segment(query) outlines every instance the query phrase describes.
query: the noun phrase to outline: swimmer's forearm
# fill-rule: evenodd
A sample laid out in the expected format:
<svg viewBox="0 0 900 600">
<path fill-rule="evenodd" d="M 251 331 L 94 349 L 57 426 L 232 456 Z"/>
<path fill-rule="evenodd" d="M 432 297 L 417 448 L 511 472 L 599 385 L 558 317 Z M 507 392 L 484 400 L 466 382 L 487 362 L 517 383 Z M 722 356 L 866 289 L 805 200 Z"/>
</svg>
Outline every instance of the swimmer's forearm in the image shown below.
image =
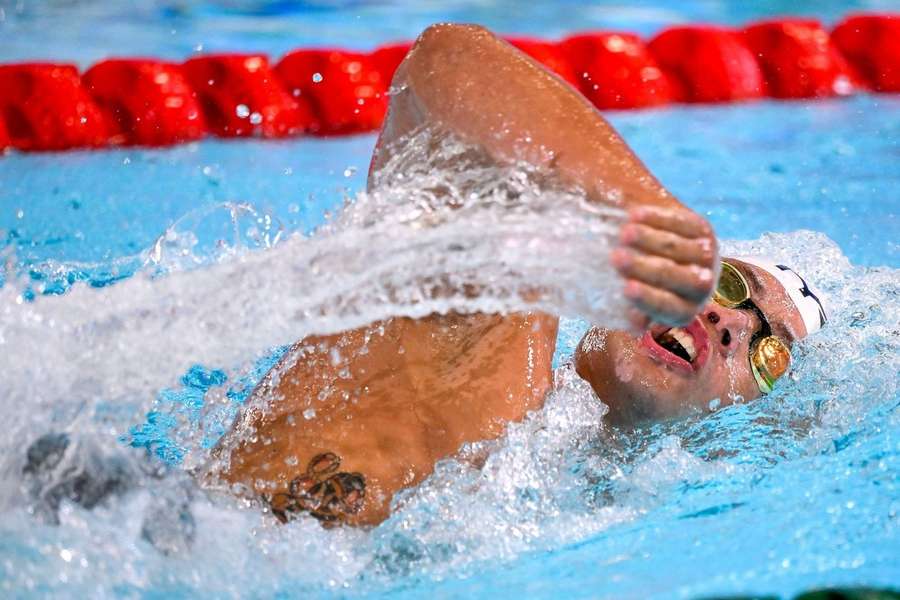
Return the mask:
<svg viewBox="0 0 900 600">
<path fill-rule="evenodd" d="M 651 174 L 614 130 L 583 96 L 522 53 L 481 27 L 468 25 L 434 25 L 422 34 L 399 71 L 394 83 L 404 89 L 392 101 L 403 105 L 392 111 L 395 122 L 387 124 L 396 130 L 414 126 L 416 121 L 440 124 L 468 141 L 479 145 L 498 160 L 522 160 L 553 169 L 566 181 L 584 189 L 592 199 L 605 202 L 621 200 L 625 207 L 637 204 L 678 205 L 677 201 Z"/>
</svg>

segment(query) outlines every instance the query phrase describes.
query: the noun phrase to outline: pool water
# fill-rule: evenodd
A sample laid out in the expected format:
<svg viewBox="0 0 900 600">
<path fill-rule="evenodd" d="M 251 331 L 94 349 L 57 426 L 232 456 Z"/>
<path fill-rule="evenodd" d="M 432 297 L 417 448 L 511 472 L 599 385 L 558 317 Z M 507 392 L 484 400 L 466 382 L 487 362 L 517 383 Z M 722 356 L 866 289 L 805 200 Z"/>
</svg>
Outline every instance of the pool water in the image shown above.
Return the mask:
<svg viewBox="0 0 900 600">
<path fill-rule="evenodd" d="M 363 188 L 374 135 L 325 140 L 209 141 L 178 147 L 0 157 L 0 252 L 7 267 L 0 292 L 0 361 L 7 432 L 0 448 L 0 590 L 10 597 L 330 596 L 492 596 L 640 598 L 792 593 L 828 585 L 900 586 L 900 376 L 900 225 L 900 98 L 864 95 L 836 101 L 755 103 L 612 113 L 607 116 L 661 181 L 688 205 L 709 217 L 729 253 L 768 252 L 806 272 L 826 292 L 833 315 L 830 327 L 800 345 L 792 375 L 771 397 L 684 420 L 625 432 L 602 424 L 603 405 L 564 366 L 586 323 L 573 313 L 565 320 L 557 354 L 558 386 L 542 411 L 511 427 L 480 471 L 455 460 L 443 461 L 429 480 L 404 494 L 395 516 L 374 530 L 323 530 L 310 519 L 276 527 L 256 510 L 201 493 L 184 472 L 198 465 L 282 344 L 291 342 L 299 325 L 283 317 L 331 275 L 287 281 L 305 267 L 304 239 Z M 851 9 L 886 7 L 885 3 L 666 3 L 596 6 L 459 2 L 400 9 L 396 3 L 184 3 L 43 5 L 26 3 L 0 12 L 1 60 L 68 58 L 83 66 L 108 54 L 144 54 L 180 58 L 202 50 L 261 50 L 277 55 L 292 47 L 328 43 L 361 48 L 412 36 L 428 23 L 445 19 L 477 21 L 505 32 L 556 35 L 603 25 L 650 33 L 667 24 L 700 20 L 735 24 L 773 13 L 815 14 L 829 23 Z M 91 509 L 63 500 L 52 512 L 27 494 L 35 482 L 22 475 L 26 447 L 40 435 L 65 430 L 76 441 L 72 469 L 100 473 L 128 490 Z M 562 255 L 550 255 L 538 267 L 565 272 Z M 47 43 L 37 42 L 48 28 L 60 33 Z"/>
</svg>

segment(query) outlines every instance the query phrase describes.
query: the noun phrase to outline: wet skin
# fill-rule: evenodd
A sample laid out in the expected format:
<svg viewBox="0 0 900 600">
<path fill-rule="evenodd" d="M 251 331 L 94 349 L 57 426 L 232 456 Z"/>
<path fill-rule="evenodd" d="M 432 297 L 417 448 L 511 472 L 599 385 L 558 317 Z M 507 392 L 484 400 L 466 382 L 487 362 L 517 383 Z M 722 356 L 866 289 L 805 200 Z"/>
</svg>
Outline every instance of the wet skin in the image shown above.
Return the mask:
<svg viewBox="0 0 900 600">
<path fill-rule="evenodd" d="M 577 373 L 587 381 L 610 408 L 609 419 L 615 423 L 626 424 L 674 417 L 708 409 L 711 401 L 718 399 L 718 407 L 725 407 L 737 401 L 751 401 L 761 395 L 749 364 L 750 341 L 761 325 L 757 316 L 750 309 L 730 309 L 709 301 L 687 328 L 696 345 L 697 355 L 692 365 L 678 358 L 654 341 L 669 327 L 654 325 L 645 333 L 638 335 L 623 331 L 590 330 L 580 344 L 575 359 Z M 768 272 L 734 259 L 727 259 L 744 274 L 751 286 L 751 297 L 766 317 L 774 333 L 790 345 L 807 334 L 802 318 L 781 286 Z"/>
<path fill-rule="evenodd" d="M 537 164 L 561 181 L 582 188 L 590 200 L 618 205 L 630 215 L 621 230 L 621 244 L 611 260 L 623 278 L 635 330 L 657 323 L 688 324 L 698 315 L 710 341 L 702 367 L 685 369 L 639 343 L 639 337 L 623 331 L 603 333 L 605 345 L 593 344 L 601 332 L 591 332 L 581 344 L 576 359 L 578 372 L 591 383 L 618 422 L 674 416 L 705 405 L 718 396 L 725 405 L 739 394 L 747 399 L 757 396 L 745 352 L 756 316 L 707 304 L 718 270 L 715 238 L 707 221 L 682 205 L 655 179 L 610 126 L 579 93 L 521 53 L 478 26 L 440 25 L 426 29 L 396 73 L 389 111 L 371 163 L 369 184 L 406 135 L 423 126 L 457 135 L 498 163 L 521 159 Z M 376 524 L 389 516 L 393 494 L 428 477 L 436 461 L 455 454 L 463 444 L 501 436 L 507 424 L 540 407 L 552 383 L 551 362 L 556 340 L 557 318 L 533 313 L 512 315 L 434 316 L 418 320 L 394 319 L 342 334 L 302 339 L 268 375 L 214 455 L 228 461 L 210 476 L 263 501 L 283 520 L 305 512 L 327 523 Z M 781 324 L 795 334 L 802 325 L 762 273 L 758 301 L 778 332 Z M 721 343 L 726 329 L 733 341 Z"/>
</svg>

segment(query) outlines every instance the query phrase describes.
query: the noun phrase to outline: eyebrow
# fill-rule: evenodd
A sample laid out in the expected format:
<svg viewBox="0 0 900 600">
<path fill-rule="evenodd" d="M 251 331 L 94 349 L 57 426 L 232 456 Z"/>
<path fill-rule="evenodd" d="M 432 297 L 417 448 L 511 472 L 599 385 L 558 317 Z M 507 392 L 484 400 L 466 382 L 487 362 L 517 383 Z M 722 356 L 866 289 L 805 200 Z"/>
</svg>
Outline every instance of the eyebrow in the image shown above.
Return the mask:
<svg viewBox="0 0 900 600">
<path fill-rule="evenodd" d="M 773 321 L 760 306 L 758 302 L 755 302 L 760 311 L 766 319 L 773 333 L 793 344 L 797 340 L 794 334 L 782 321 Z M 758 275 L 752 269 L 742 268 L 739 270 L 749 282 L 753 292 L 761 295 L 765 287 Z"/>
<path fill-rule="evenodd" d="M 763 292 L 764 286 L 756 273 L 751 269 L 741 269 L 741 273 L 748 279 L 754 289 L 758 292 Z"/>
</svg>

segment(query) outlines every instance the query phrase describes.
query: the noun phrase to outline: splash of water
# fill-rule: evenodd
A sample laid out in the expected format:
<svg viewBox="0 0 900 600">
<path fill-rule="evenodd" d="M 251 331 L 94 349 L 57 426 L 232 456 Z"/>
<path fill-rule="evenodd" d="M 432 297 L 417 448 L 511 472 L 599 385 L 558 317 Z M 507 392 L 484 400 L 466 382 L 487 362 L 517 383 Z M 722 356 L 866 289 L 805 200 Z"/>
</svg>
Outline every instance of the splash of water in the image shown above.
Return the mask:
<svg viewBox="0 0 900 600">
<path fill-rule="evenodd" d="M 150 589 L 172 593 L 316 595 L 336 588 L 351 592 L 408 585 L 423 577 L 434 580 L 470 574 L 529 552 L 572 544 L 617 525 L 646 519 L 661 505 L 683 502 L 684 489 L 730 489 L 736 505 L 748 502 L 763 469 L 832 451 L 847 438 L 899 426 L 895 410 L 900 356 L 897 270 L 852 267 L 833 242 L 810 231 L 724 244 L 723 255 L 767 254 L 797 269 L 823 289 L 831 311 L 831 326 L 797 346 L 796 367 L 775 394 L 755 403 L 734 405 L 705 418 L 657 426 L 629 436 L 603 425 L 604 407 L 587 386 L 562 365 L 545 406 L 494 442 L 466 447 L 459 458 L 442 461 L 427 482 L 398 496 L 392 518 L 372 531 L 342 528 L 326 532 L 311 518 L 276 527 L 254 509 L 200 494 L 176 469 L 162 470 L 137 452 L 125 452 L 117 438 L 142 419 L 160 389 L 170 385 L 194 363 L 221 366 L 231 382 L 247 374 L 260 353 L 310 333 L 327 333 L 393 315 L 417 316 L 436 311 L 543 308 L 613 324 L 615 288 L 606 262 L 615 216 L 586 203 L 574 192 L 542 188 L 539 175 L 517 167 L 497 170 L 464 159 L 465 149 L 451 145 L 441 150 L 447 174 L 442 188 L 425 166 L 410 181 L 388 179 L 378 191 L 362 195 L 315 236 L 278 239 L 278 224 L 260 227 L 260 216 L 229 206 L 222 225 L 240 224 L 221 254 L 203 260 L 194 250 L 212 216 L 193 216 L 162 235 L 160 241 L 136 259 L 142 266 L 134 277 L 99 290 L 79 283 L 62 296 L 25 301 L 22 286 L 8 285 L 0 291 L 0 331 L 5 373 L 0 389 L 9 418 L 2 443 L 0 538 L 6 540 L 0 583 L 6 590 L 125 595 Z M 126 482 L 132 490 L 90 510 L 63 497 L 57 500 L 56 525 L 44 521 L 23 498 L 23 448 L 38 435 L 60 428 L 74 435 L 70 449 L 42 490 L 78 480 L 78 473 L 120 461 L 108 481 Z M 224 399 L 220 377 L 204 372 L 194 401 L 203 408 Z M 239 248 L 251 225 L 263 237 L 248 237 L 269 250 L 248 253 Z M 473 285 L 484 291 L 479 298 L 452 292 Z M 488 200 L 472 205 L 470 193 Z"/>
<path fill-rule="evenodd" d="M 382 170 L 374 190 L 361 195 L 312 237 L 295 236 L 282 240 L 281 227 L 243 205 L 227 205 L 228 220 L 206 213 L 190 215 L 166 231 L 149 250 L 121 262 L 123 271 L 139 260 L 143 266 L 130 278 L 102 289 L 76 282 L 64 295 L 27 301 L 21 284 L 0 288 L 0 352 L 6 358 L 0 394 L 14 408 L 10 434 L 0 446 L 5 451 L 22 445 L 35 430 L 52 422 L 70 423 L 78 414 L 94 415 L 98 404 L 146 409 L 160 388 L 173 384 L 178 375 L 195 363 L 219 366 L 238 379 L 264 351 L 310 335 L 338 332 L 392 316 L 422 316 L 433 313 L 541 309 L 561 314 L 572 313 L 611 323 L 616 322 L 616 281 L 606 259 L 616 228 L 617 211 L 587 202 L 579 192 L 553 188 L 535 171 L 522 165 L 500 167 L 487 164 L 476 153 L 447 136 L 436 143 L 428 130 L 416 133 Z M 195 254 L 200 239 L 227 239 L 212 259 Z M 264 252 L 247 252 L 247 239 L 269 249 Z M 66 268 L 53 264 L 56 275 Z"/>
</svg>

